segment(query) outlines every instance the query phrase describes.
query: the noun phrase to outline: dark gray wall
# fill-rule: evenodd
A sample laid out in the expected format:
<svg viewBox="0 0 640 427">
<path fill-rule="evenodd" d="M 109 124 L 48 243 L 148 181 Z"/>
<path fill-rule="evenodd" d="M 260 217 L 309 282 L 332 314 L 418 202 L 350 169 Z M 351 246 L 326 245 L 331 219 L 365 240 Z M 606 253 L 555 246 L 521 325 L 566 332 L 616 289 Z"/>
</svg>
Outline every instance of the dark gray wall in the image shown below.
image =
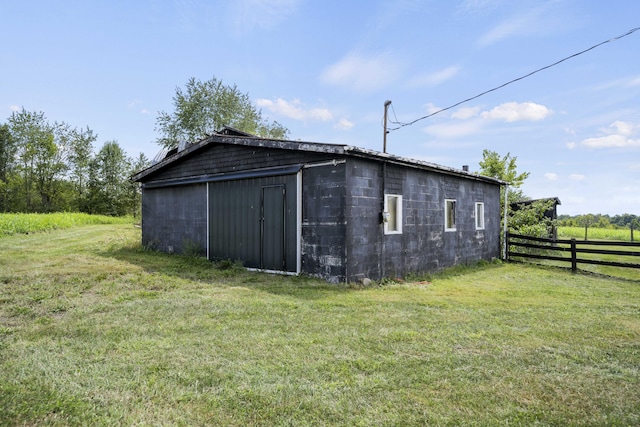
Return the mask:
<svg viewBox="0 0 640 427">
<path fill-rule="evenodd" d="M 151 181 L 227 173 L 268 168 L 279 166 L 300 164 L 315 161 L 329 160 L 334 158 L 322 153 L 298 151 L 259 147 L 238 146 L 220 143 L 214 143 L 184 158 L 177 161 L 170 166 L 145 179 L 145 182 Z"/>
<path fill-rule="evenodd" d="M 197 251 L 202 254 L 206 254 L 207 221 L 206 192 L 206 184 L 197 184 L 163 188 L 144 189 L 142 195 L 142 242 L 144 246 L 167 252 L 182 253 L 186 250 Z"/>
<path fill-rule="evenodd" d="M 346 249 L 348 263 L 347 268 L 346 281 L 356 282 L 363 278 L 378 279 L 383 277 L 382 252 L 382 226 L 379 218 L 383 207 L 382 174 L 382 168 L 379 163 L 365 160 L 350 159 L 347 165 L 346 178 L 346 187 L 348 188 L 345 211 L 349 225 L 346 238 L 348 242 Z"/>
<path fill-rule="evenodd" d="M 223 144 L 213 144 L 145 178 L 146 184 L 163 180 L 235 172 L 287 165 L 318 162 L 337 159 L 338 163 L 302 168 L 302 186 L 301 271 L 334 282 L 354 282 L 364 278 L 401 277 L 413 273 L 433 272 L 451 266 L 499 256 L 500 217 L 499 185 L 434 171 L 423 170 L 350 156 L 341 158 L 332 154 Z M 181 252 L 187 247 L 206 249 L 206 184 L 157 188 L 144 188 L 143 193 L 143 244 L 166 251 Z M 385 193 L 403 195 L 403 233 L 395 235 L 384 235 L 380 217 Z M 444 232 L 444 202 L 448 197 L 457 201 L 457 229 L 453 232 Z M 475 202 L 485 202 L 485 230 L 475 230 Z M 288 251 L 287 265 L 293 265 Z"/>
<path fill-rule="evenodd" d="M 157 188 L 143 188 L 143 214 L 142 235 L 143 245 L 167 252 L 181 253 L 187 247 L 191 249 L 196 248 L 205 255 L 207 234 L 206 225 L 206 183 L 196 185 L 185 185 Z M 144 178 L 143 183 L 150 184 L 173 179 L 244 171 L 332 159 L 325 153 L 306 152 L 259 147 L 238 146 L 227 144 L 218 144 L 214 143 L 186 157 L 155 173 Z M 288 252 L 287 265 L 294 265 Z M 290 248 L 292 239 L 289 231 L 287 242 Z M 287 203 L 296 198 L 291 193 Z"/>
<path fill-rule="evenodd" d="M 346 168 L 344 162 L 339 164 L 303 168 L 302 206 L 301 267 L 303 272 L 323 278 L 334 283 L 346 281 L 346 230 L 345 203 L 346 187 L 345 172 Z"/>
<path fill-rule="evenodd" d="M 387 165 L 383 180 L 384 166 L 376 162 L 349 159 L 347 174 L 347 235 L 348 281 L 356 281 L 364 277 L 379 279 L 383 277 L 401 277 L 413 273 L 433 272 L 453 265 L 491 259 L 499 256 L 500 215 L 499 198 L 499 186 L 478 181 L 400 166 Z M 403 234 L 384 234 L 378 215 L 382 210 L 384 193 L 401 195 L 403 199 Z M 456 217 L 456 231 L 444 232 L 444 199 L 453 199 L 457 200 Z M 475 230 L 475 202 L 485 202 L 485 230 Z"/>
</svg>

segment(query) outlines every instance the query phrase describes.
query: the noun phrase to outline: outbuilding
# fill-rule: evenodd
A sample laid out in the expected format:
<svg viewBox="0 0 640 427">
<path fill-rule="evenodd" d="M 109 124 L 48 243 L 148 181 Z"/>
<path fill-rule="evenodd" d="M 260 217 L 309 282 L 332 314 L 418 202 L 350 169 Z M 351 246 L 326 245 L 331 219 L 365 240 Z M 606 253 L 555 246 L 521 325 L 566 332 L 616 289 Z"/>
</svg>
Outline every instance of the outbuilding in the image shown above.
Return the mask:
<svg viewBox="0 0 640 427">
<path fill-rule="evenodd" d="M 132 178 L 142 185 L 142 240 L 144 246 L 163 251 L 177 253 L 198 251 L 212 260 L 227 259 L 241 261 L 245 267 L 269 271 L 317 276 L 334 283 L 360 281 L 365 278 L 376 280 L 437 271 L 449 266 L 497 258 L 500 252 L 500 188 L 503 182 L 463 170 L 345 145 L 265 139 L 227 129 L 168 154 Z"/>
</svg>

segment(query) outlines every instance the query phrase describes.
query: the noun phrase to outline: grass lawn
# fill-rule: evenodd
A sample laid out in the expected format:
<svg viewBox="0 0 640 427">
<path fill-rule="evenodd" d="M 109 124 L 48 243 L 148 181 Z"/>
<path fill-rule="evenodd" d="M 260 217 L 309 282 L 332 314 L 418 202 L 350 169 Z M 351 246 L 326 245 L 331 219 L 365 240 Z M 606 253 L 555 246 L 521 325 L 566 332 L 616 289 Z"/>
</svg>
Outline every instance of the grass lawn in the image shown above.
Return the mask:
<svg viewBox="0 0 640 427">
<path fill-rule="evenodd" d="M 429 282 L 403 283 L 363 289 L 332 285 L 305 277 L 283 277 L 247 272 L 229 263 L 214 265 L 202 259 L 167 255 L 141 250 L 139 230 L 130 225 L 87 225 L 48 232 L 0 238 L 0 425 L 226 425 L 249 426 L 395 425 L 626 426 L 640 424 L 640 279 L 612 279 L 520 264 L 495 264 L 435 276 Z"/>
</svg>

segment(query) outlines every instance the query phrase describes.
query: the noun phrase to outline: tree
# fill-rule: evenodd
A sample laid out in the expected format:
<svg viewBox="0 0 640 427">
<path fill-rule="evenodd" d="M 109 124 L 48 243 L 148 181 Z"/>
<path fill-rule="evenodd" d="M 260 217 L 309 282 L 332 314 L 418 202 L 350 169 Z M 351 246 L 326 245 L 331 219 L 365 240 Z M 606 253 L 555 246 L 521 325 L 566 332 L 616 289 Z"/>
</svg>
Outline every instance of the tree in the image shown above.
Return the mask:
<svg viewBox="0 0 640 427">
<path fill-rule="evenodd" d="M 170 114 L 161 110 L 156 120 L 156 129 L 161 135 L 157 141 L 162 147 L 169 148 L 177 146 L 180 141 L 193 142 L 206 137 L 225 126 L 230 126 L 245 132 L 268 138 L 285 139 L 289 133 L 288 129 L 275 121 L 270 123 L 263 118 L 260 110 L 252 104 L 248 95 L 240 92 L 235 85 L 229 86 L 225 85 L 214 77 L 210 80 L 204 82 L 191 77 L 187 83 L 184 91 L 178 87 L 173 98 L 174 111 Z"/>
<path fill-rule="evenodd" d="M 640 218 L 635 217 L 629 224 L 631 234 L 630 239 L 632 243 L 634 240 L 634 230 L 636 230 L 640 229 Z"/>
<path fill-rule="evenodd" d="M 529 172 L 518 173 L 516 162 L 518 157 L 511 157 L 509 152 L 502 158 L 497 152 L 485 149 L 483 152 L 483 160 L 479 162 L 480 168 L 479 174 L 485 176 L 496 178 L 509 183 L 509 189 L 508 200 L 511 202 L 517 202 L 525 199 L 520 187 L 529 176 Z"/>
<path fill-rule="evenodd" d="M 97 135 L 88 127 L 85 129 L 73 129 L 69 134 L 69 138 L 67 162 L 69 167 L 69 176 L 73 189 L 72 205 L 74 209 L 80 210 L 85 197 L 86 189 L 89 178 L 89 170 L 93 155 L 93 144 L 97 139 Z"/>
<path fill-rule="evenodd" d="M 128 183 L 128 202 L 130 209 L 130 213 L 135 217 L 133 218 L 141 217 L 141 196 L 140 183 L 129 180 Z M 130 176 L 150 166 L 150 162 L 144 153 L 139 153 L 139 156 L 131 164 L 131 168 L 128 174 Z"/>
<path fill-rule="evenodd" d="M 130 161 L 116 141 L 110 141 L 105 143 L 89 165 L 89 179 L 86 200 L 84 207 L 87 212 L 93 214 L 100 214 L 116 216 L 121 216 L 127 214 L 127 193 L 129 181 Z"/>
<path fill-rule="evenodd" d="M 517 209 L 512 208 L 514 203 L 529 200 L 519 188 L 529 176 L 529 172 L 517 173 L 516 157 L 511 157 L 510 153 L 502 157 L 496 152 L 484 149 L 483 154 L 483 160 L 479 162 L 480 168 L 479 174 L 499 179 L 509 183 L 507 214 L 507 223 L 509 231 L 514 233 L 537 237 L 549 237 L 555 226 L 555 221 L 549 218 L 544 214 L 552 207 L 553 201 L 539 201 L 517 205 Z M 505 197 L 504 188 L 501 192 L 501 221 L 504 221 Z"/>
<path fill-rule="evenodd" d="M 578 217 L 578 223 L 585 228 L 585 231 L 584 240 L 588 240 L 588 229 L 591 225 L 595 223 L 595 216 L 592 214 L 585 214 L 587 215 L 582 215 Z"/>
<path fill-rule="evenodd" d="M 16 148 L 14 139 L 12 136 L 8 125 L 4 124 L 0 126 L 0 212 L 8 212 L 11 208 L 11 202 L 12 178 L 14 166 Z"/>
<path fill-rule="evenodd" d="M 19 162 L 18 170 L 21 174 L 25 202 L 24 209 L 28 211 L 50 211 L 54 209 L 55 199 L 60 193 L 61 183 L 66 167 L 64 160 L 64 151 L 56 139 L 58 127 L 47 122 L 43 112 L 28 112 L 24 108 L 19 112 L 13 112 L 9 120 L 10 132 L 15 140 Z M 39 201 L 34 200 L 39 197 Z"/>
</svg>

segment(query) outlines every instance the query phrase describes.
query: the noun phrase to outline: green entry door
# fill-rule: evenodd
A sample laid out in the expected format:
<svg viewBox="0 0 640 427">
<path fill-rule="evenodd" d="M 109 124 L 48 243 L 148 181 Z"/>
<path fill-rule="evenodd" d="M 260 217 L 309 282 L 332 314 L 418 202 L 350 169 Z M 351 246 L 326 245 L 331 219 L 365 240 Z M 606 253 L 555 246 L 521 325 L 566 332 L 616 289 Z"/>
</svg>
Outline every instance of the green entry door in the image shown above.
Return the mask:
<svg viewBox="0 0 640 427">
<path fill-rule="evenodd" d="M 286 223 L 286 207 L 285 203 L 286 199 L 286 189 L 285 185 L 275 185 L 271 186 L 263 186 L 262 191 L 261 214 L 261 268 L 268 270 L 281 270 L 286 271 L 286 241 L 285 237 Z"/>
</svg>

